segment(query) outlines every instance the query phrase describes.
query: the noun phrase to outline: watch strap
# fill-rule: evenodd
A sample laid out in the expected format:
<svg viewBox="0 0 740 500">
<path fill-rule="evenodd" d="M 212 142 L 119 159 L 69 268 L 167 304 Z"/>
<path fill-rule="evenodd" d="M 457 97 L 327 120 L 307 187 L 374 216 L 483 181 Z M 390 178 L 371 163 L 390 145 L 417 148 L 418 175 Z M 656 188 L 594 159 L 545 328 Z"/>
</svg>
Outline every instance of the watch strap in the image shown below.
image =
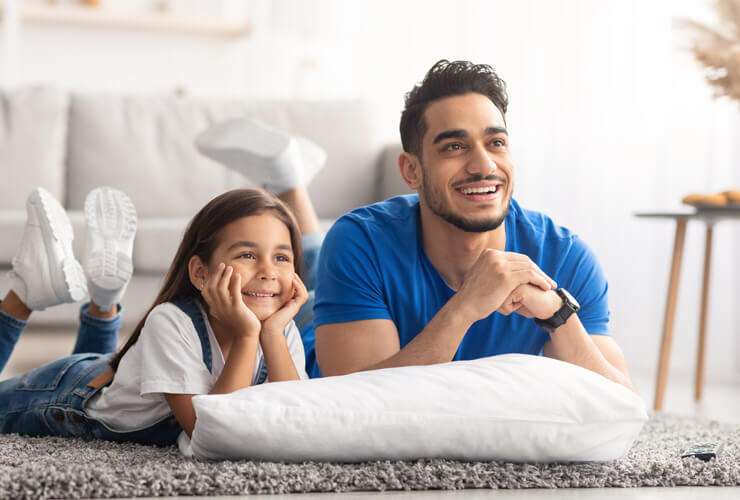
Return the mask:
<svg viewBox="0 0 740 500">
<path fill-rule="evenodd" d="M 562 300 L 563 302 L 562 306 L 549 318 L 544 320 L 535 318 L 535 323 L 542 328 L 551 333 L 567 322 L 571 315 L 578 311 L 579 307 L 578 305 L 572 302 L 562 288 L 555 289 L 555 291 Z"/>
</svg>

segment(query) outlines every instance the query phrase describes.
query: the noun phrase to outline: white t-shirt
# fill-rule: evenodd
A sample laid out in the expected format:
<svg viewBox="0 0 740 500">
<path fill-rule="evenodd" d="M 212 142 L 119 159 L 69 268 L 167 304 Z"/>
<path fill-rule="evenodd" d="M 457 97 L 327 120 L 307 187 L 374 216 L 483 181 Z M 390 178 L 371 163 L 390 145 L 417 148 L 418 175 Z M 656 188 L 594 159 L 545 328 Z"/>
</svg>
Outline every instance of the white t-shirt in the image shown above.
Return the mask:
<svg viewBox="0 0 740 500">
<path fill-rule="evenodd" d="M 224 368 L 225 360 L 205 313 L 201 307 L 211 347 L 212 361 L 212 373 L 208 371 L 203 359 L 201 341 L 190 317 L 173 303 L 164 303 L 155 307 L 148 316 L 137 341 L 122 358 L 112 383 L 90 399 L 86 407 L 86 413 L 91 417 L 100 421 L 112 430 L 122 432 L 130 432 L 148 427 L 172 413 L 163 394 L 206 394 L 210 392 Z M 299 376 L 306 380 L 304 351 L 299 330 L 292 320 L 284 331 L 290 353 Z M 260 361 L 263 356 L 261 348 L 257 349 L 252 382 L 257 378 Z"/>
</svg>

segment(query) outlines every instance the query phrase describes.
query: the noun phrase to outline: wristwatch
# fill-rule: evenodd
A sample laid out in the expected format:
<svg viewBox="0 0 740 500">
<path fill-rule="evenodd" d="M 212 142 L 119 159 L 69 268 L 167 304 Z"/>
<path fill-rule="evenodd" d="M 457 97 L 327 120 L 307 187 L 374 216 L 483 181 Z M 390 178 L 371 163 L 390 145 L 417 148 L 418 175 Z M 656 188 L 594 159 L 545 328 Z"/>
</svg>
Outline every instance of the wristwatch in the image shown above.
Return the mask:
<svg viewBox="0 0 740 500">
<path fill-rule="evenodd" d="M 566 323 L 570 316 L 579 310 L 580 306 L 576 299 L 566 290 L 562 288 L 559 288 L 554 291 L 561 297 L 563 303 L 559 310 L 551 317 L 543 320 L 535 318 L 535 323 L 542 328 L 550 333 L 554 332 L 559 327 Z"/>
</svg>

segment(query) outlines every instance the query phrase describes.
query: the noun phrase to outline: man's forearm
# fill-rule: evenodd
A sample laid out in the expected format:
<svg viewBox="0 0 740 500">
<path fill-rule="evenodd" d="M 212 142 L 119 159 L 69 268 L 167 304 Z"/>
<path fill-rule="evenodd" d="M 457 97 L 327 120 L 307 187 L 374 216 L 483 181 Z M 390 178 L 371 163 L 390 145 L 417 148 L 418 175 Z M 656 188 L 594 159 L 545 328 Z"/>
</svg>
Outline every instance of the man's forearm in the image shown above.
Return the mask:
<svg viewBox="0 0 740 500">
<path fill-rule="evenodd" d="M 586 368 L 622 385 L 634 390 L 628 376 L 610 363 L 591 339 L 576 314 L 573 314 L 565 324 L 550 334 L 552 349 L 555 358 L 564 361 Z"/>
<path fill-rule="evenodd" d="M 446 303 L 420 333 L 398 352 L 392 356 L 380 362 L 364 369 L 369 370 L 403 366 L 428 365 L 448 362 L 452 360 L 465 334 L 473 322 L 465 319 L 465 315 L 460 314 L 458 301 L 454 298 Z"/>
</svg>

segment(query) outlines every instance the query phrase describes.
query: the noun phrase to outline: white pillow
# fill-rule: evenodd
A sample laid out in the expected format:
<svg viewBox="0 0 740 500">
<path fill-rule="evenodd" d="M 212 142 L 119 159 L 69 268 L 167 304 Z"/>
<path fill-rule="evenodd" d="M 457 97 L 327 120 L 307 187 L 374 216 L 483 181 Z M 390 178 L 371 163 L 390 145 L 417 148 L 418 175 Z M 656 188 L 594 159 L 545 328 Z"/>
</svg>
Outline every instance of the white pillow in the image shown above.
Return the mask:
<svg viewBox="0 0 740 500">
<path fill-rule="evenodd" d="M 212 459 L 248 459 L 297 462 L 308 460 L 349 462 L 442 457 L 452 459 L 482 461 L 494 460 L 539 462 L 568 461 L 603 461 L 617 459 L 626 453 L 648 418 L 643 401 L 632 391 L 589 370 L 550 358 L 519 354 L 509 354 L 469 361 L 454 362 L 438 365 L 394 368 L 303 381 L 270 383 L 248 388 L 225 395 L 201 395 L 193 399 L 197 419 L 191 443 L 180 443 L 184 453 Z"/>
</svg>

